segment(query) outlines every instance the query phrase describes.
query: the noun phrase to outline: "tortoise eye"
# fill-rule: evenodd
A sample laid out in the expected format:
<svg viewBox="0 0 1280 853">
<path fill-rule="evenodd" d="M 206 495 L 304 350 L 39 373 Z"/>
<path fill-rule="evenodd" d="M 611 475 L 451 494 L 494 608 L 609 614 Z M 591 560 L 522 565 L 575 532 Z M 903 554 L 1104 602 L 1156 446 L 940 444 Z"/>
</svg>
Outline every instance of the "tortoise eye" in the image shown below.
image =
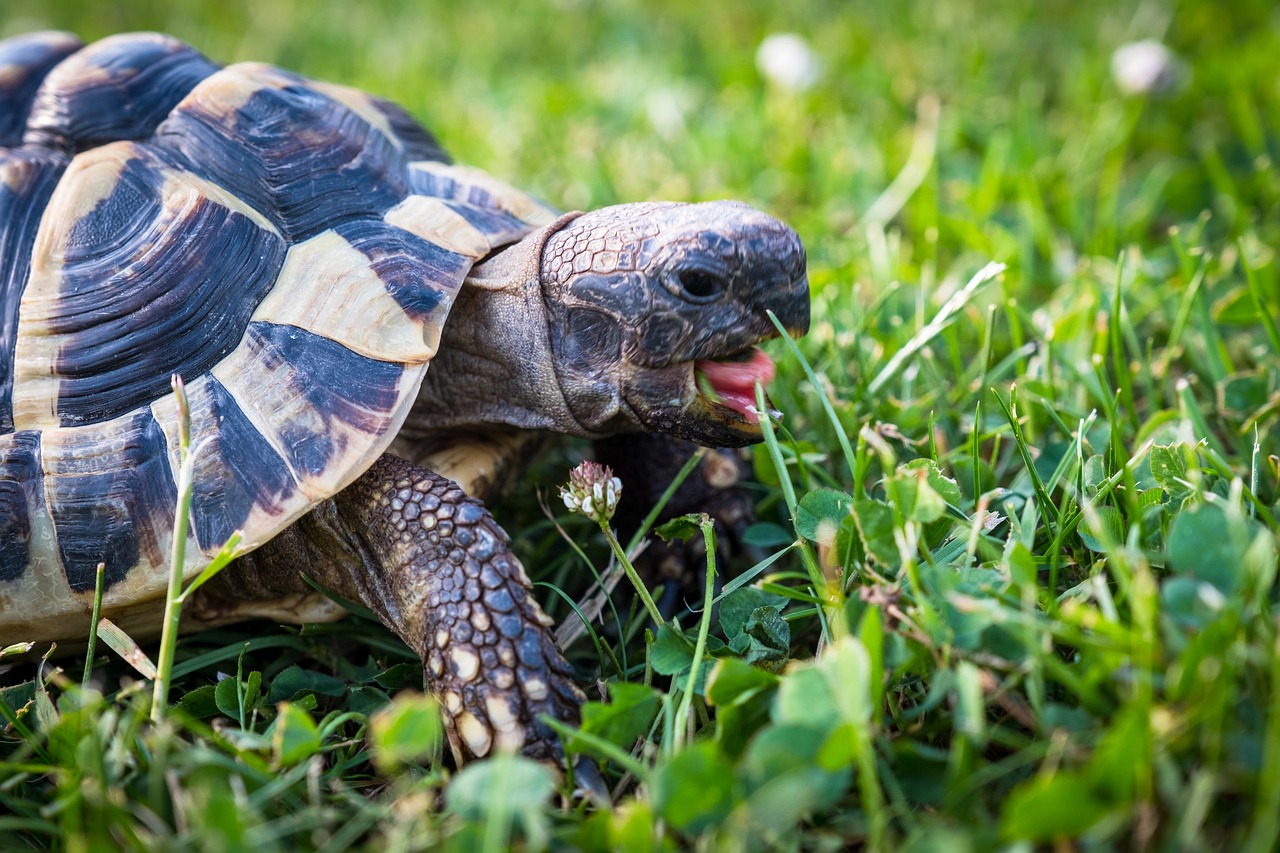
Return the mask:
<svg viewBox="0 0 1280 853">
<path fill-rule="evenodd" d="M 726 282 L 722 277 L 701 269 L 694 268 L 680 271 L 677 276 L 683 294 L 694 301 L 707 301 L 717 298 L 726 288 Z"/>
</svg>

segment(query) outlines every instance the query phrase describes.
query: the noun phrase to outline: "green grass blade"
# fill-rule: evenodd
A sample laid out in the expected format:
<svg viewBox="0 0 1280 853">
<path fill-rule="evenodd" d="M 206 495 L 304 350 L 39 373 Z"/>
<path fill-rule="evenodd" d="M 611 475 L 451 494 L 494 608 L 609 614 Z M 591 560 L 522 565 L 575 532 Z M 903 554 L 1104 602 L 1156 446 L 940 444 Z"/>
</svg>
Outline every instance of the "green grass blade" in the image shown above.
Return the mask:
<svg viewBox="0 0 1280 853">
<path fill-rule="evenodd" d="M 976 294 L 979 288 L 1005 271 L 1005 264 L 991 262 L 978 271 L 963 288 L 947 300 L 932 321 L 921 329 L 899 350 L 889 360 L 867 386 L 867 395 L 875 397 L 882 391 L 885 385 L 895 377 L 913 357 L 941 332 Z"/>
<path fill-rule="evenodd" d="M 188 585 L 178 598 L 180 604 L 184 603 L 202 586 L 218 574 L 243 552 L 238 549 L 243 536 L 242 531 L 237 530 L 233 532 L 231 536 L 210 563 Z"/>
<path fill-rule="evenodd" d="M 801 366 L 812 388 L 816 391 L 821 404 L 842 451 L 851 477 L 857 477 L 857 466 L 855 456 L 844 427 L 837 415 L 831 401 L 811 365 L 788 332 L 773 312 L 768 311 L 769 318 L 785 342 L 794 357 Z"/>
<path fill-rule="evenodd" d="M 85 654 L 85 663 L 82 681 L 82 687 L 87 689 L 92 672 L 94 656 L 96 651 L 97 627 L 100 619 L 105 577 L 105 563 L 99 562 L 96 569 L 95 588 L 91 615 L 88 645 Z"/>
<path fill-rule="evenodd" d="M 1245 244 L 1241 238 L 1236 241 L 1240 252 L 1240 261 L 1245 272 L 1247 285 L 1252 299 L 1256 306 L 1259 318 L 1268 338 L 1272 354 L 1280 354 L 1280 329 L 1275 318 L 1271 313 L 1264 298 L 1257 271 L 1249 262 Z"/>
<path fill-rule="evenodd" d="M 1016 386 L 1012 386 L 1009 403 L 1005 401 L 995 389 L 991 389 L 1012 430 L 1015 443 L 1031 481 L 1036 495 L 1038 506 L 1047 519 L 1054 523 L 1058 522 L 1058 509 L 1050 500 L 1044 484 L 1034 464 L 1034 460 L 1020 426 L 1016 412 Z"/>
</svg>

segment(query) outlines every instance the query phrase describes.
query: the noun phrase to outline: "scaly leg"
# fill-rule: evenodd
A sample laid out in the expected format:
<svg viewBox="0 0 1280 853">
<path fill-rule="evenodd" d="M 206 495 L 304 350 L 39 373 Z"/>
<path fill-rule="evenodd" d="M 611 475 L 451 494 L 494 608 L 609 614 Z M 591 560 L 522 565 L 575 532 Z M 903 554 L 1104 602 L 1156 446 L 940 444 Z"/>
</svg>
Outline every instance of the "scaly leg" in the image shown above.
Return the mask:
<svg viewBox="0 0 1280 853">
<path fill-rule="evenodd" d="M 538 719 L 541 714 L 576 724 L 584 697 L 571 679 L 571 668 L 557 649 L 549 629 L 551 621 L 530 594 L 530 582 L 510 547 L 510 540 L 479 501 L 469 497 L 452 481 L 397 457 L 384 455 L 357 481 L 318 507 L 279 537 L 238 561 L 240 581 L 252 585 L 255 579 L 279 579 L 302 569 L 328 590 L 367 605 L 422 657 L 429 687 L 444 707 L 448 738 L 457 761 L 484 756 L 499 748 L 511 748 L 539 760 L 558 760 L 562 753 L 557 735 Z"/>
</svg>

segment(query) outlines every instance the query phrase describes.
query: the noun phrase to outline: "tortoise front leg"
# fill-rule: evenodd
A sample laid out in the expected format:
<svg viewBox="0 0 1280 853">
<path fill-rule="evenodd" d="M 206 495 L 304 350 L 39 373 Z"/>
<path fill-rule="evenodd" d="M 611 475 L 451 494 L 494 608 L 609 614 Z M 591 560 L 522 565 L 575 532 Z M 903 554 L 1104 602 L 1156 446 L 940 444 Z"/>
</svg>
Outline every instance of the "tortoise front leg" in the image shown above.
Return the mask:
<svg viewBox="0 0 1280 853">
<path fill-rule="evenodd" d="M 284 534 L 246 557 L 259 576 L 303 567 L 322 586 L 368 606 L 422 658 L 429 687 L 444 707 L 447 733 L 456 761 L 485 756 L 497 748 L 511 748 L 537 759 L 558 761 L 563 755 L 557 735 L 538 719 L 541 714 L 576 724 L 584 697 L 571 679 L 571 669 L 558 650 L 548 627 L 553 623 L 530 594 L 530 582 L 510 547 L 510 540 L 481 503 L 467 496 L 454 482 L 397 457 L 384 455 L 357 481 L 302 519 Z"/>
</svg>

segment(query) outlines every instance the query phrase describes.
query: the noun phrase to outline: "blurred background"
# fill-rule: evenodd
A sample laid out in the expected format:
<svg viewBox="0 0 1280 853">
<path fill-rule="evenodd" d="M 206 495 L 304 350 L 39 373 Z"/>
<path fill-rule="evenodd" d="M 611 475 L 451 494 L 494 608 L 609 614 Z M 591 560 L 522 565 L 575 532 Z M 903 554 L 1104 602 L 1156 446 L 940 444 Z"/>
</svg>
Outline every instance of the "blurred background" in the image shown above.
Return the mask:
<svg viewBox="0 0 1280 853">
<path fill-rule="evenodd" d="M 567 210 L 649 199 L 741 198 L 793 224 L 809 248 L 814 327 L 798 346 L 814 370 L 812 382 L 780 340 L 769 343 L 780 373 L 769 390 L 789 435 L 780 450 L 754 448 L 759 547 L 791 549 L 795 541 L 778 471 L 804 485 L 847 489 L 840 442 L 872 438 L 904 460 L 936 459 L 966 517 L 996 498 L 1007 523 L 973 565 L 980 515 L 934 522 L 931 559 L 905 560 L 925 513 L 892 522 L 881 476 L 893 462 L 877 452 L 843 504 L 826 491 L 826 516 L 886 574 L 859 574 L 845 614 L 881 655 L 879 601 L 901 607 L 915 623 L 885 611 L 883 649 L 894 679 L 865 703 L 888 705 L 875 762 L 827 750 L 848 719 L 796 698 L 757 753 L 744 753 L 773 693 L 762 690 L 711 738 L 652 740 L 643 752 L 670 788 L 619 809 L 611 831 L 651 846 L 655 815 L 706 849 L 725 849 L 705 826 L 733 804 L 735 826 L 761 848 L 774 842 L 751 821 L 790 827 L 810 807 L 828 812 L 796 849 L 877 849 L 877 838 L 938 830 L 913 850 L 991 850 L 1000 843 L 1109 849 L 1242 849 L 1275 850 L 1280 797 L 1280 694 L 1272 540 L 1244 534 L 1275 522 L 1280 444 L 1280 330 L 1259 320 L 1280 316 L 1280 4 L 1273 0 L 685 0 L 409 2 L 371 0 L 0 0 L 0 37 L 52 27 L 90 39 L 139 28 L 170 31 L 221 63 L 256 59 L 393 98 L 430 128 L 453 155 Z M 494 821 L 465 805 L 491 796 L 504 820 L 539 801 L 502 799 L 520 784 L 458 774 L 448 797 L 471 824 L 430 816 L 437 791 L 408 775 L 385 787 L 400 803 L 359 796 L 365 753 L 328 764 L 335 795 L 317 806 L 320 775 L 297 763 L 288 792 L 264 775 L 261 734 L 226 740 L 248 771 L 211 749 L 120 745 L 109 722 L 70 713 L 67 734 L 49 741 L 67 772 L 0 784 L 0 814 L 13 802 L 14 826 L 38 828 L 40 850 L 81 833 L 76 803 L 116 810 L 112 841 L 132 831 L 143 799 L 234 849 L 291 849 L 349 844 L 377 821 L 367 849 L 429 847 L 458 825 L 455 850 L 499 849 Z M 255 622 L 184 639 L 187 696 L 218 697 L 248 639 L 269 706 L 295 695 L 295 661 L 314 673 L 323 708 L 367 711 L 419 672 L 380 625 L 355 620 L 298 634 Z M 551 616 L 562 620 L 591 578 L 539 506 L 582 454 L 571 447 L 526 478 L 498 513 L 535 580 L 563 591 L 543 596 Z M 793 597 L 784 648 L 806 658 L 819 633 L 795 552 L 768 570 Z M 592 523 L 557 510 L 569 537 L 602 565 L 608 553 Z M 1194 509 L 1183 472 L 1229 502 L 1231 511 Z M 586 641 L 570 650 L 585 683 L 608 669 Z M 1196 444 L 1195 467 L 1170 451 L 1156 474 L 1149 446 Z M 1008 268 L 976 291 L 961 289 L 990 260 Z M 1041 516 L 1041 481 L 1056 483 L 1058 509 Z M 163 785 L 181 774 L 194 767 L 191 798 Z M 613 818 L 606 810 L 580 823 L 593 833 Z M 1245 517 L 1244 479 L 1260 498 Z M 633 654 L 629 677 L 652 676 Z M 326 760 L 355 745 L 325 745 Z M 767 787 L 785 766 L 787 787 Z"/>
<path fill-rule="evenodd" d="M 857 279 L 944 277 L 954 264 L 1001 259 L 1033 286 L 1056 284 L 1085 256 L 1113 257 L 1126 244 L 1162 239 L 1165 228 L 1211 209 L 1215 227 L 1230 235 L 1274 212 L 1280 189 L 1273 166 L 1280 104 L 1280 12 L 1272 1 L 1162 2 L 951 0 L 936 2 L 609 2 L 397 2 L 393 0 L 218 0 L 211 2 L 43 0 L 0 7 L 0 36 L 44 28 L 70 29 L 88 41 L 120 30 L 155 29 L 174 33 L 219 62 L 260 60 L 389 96 L 434 130 L 457 160 L 477 165 L 563 208 L 589 208 L 619 201 L 740 197 L 795 223 L 810 248 L 816 284 Z M 1137 70 L 1113 69 L 1118 47 L 1151 39 L 1167 54 L 1136 56 Z"/>
</svg>

